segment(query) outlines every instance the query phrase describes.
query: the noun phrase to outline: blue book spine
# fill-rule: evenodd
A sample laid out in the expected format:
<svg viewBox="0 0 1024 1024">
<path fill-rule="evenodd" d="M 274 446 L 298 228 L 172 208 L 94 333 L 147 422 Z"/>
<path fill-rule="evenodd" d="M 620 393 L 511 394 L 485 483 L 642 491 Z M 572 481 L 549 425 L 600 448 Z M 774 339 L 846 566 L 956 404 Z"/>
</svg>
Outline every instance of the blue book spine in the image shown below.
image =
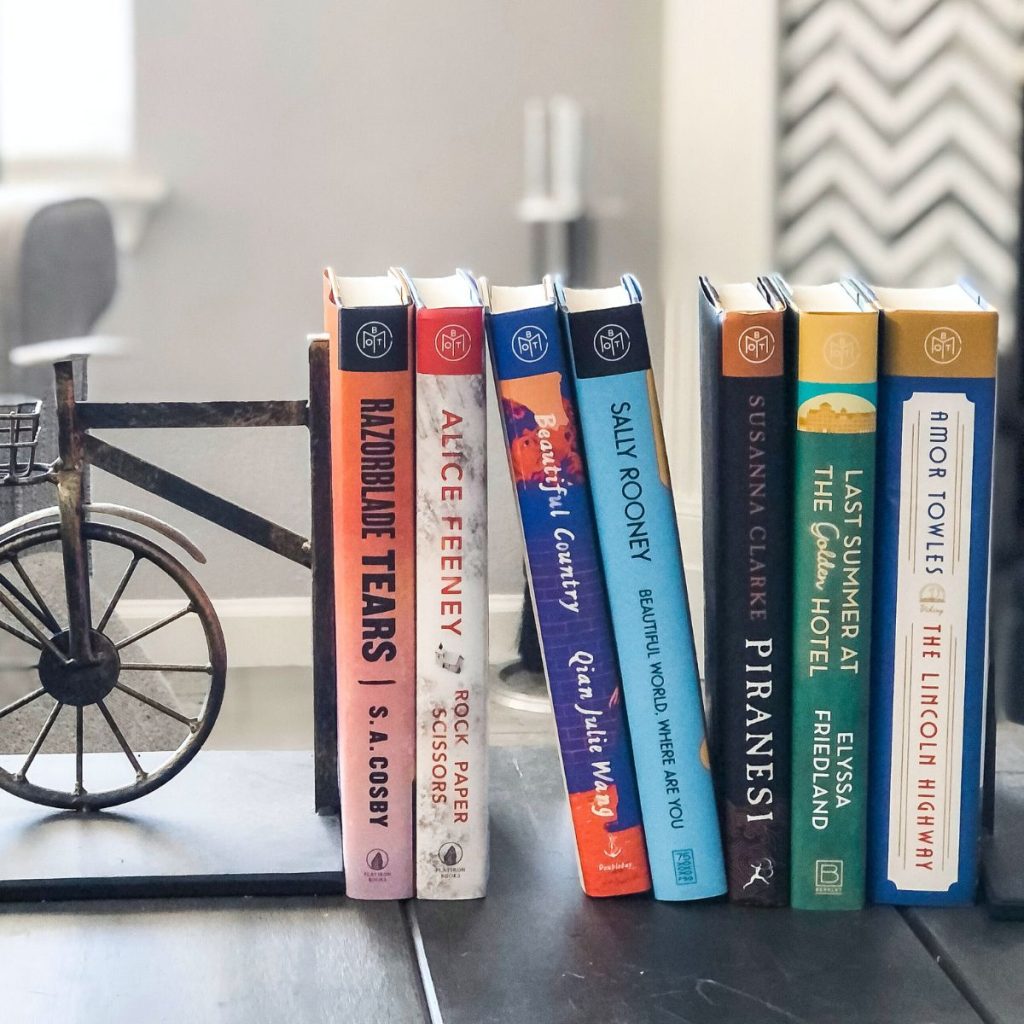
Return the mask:
<svg viewBox="0 0 1024 1024">
<path fill-rule="evenodd" d="M 524 536 L 529 579 L 557 731 L 584 891 L 593 896 L 610 896 L 647 891 L 651 886 L 635 775 L 620 693 L 621 685 L 582 449 L 579 441 L 575 404 L 560 320 L 553 305 L 487 315 L 487 329 L 510 466 Z"/>
<path fill-rule="evenodd" d="M 875 588 L 868 879 L 870 899 L 879 903 L 948 906 L 973 902 L 977 885 L 980 812 L 979 807 L 986 659 L 989 530 L 994 418 L 995 312 L 950 314 L 898 311 L 883 315 L 879 410 Z M 956 376 L 970 359 L 970 369 L 989 375 Z"/>
<path fill-rule="evenodd" d="M 724 860 L 706 739 L 704 712 L 668 465 L 641 304 L 637 302 L 624 307 L 566 314 L 573 360 L 577 398 L 604 569 L 606 574 L 655 898 L 663 900 L 692 900 L 717 896 L 727 891 Z"/>
</svg>

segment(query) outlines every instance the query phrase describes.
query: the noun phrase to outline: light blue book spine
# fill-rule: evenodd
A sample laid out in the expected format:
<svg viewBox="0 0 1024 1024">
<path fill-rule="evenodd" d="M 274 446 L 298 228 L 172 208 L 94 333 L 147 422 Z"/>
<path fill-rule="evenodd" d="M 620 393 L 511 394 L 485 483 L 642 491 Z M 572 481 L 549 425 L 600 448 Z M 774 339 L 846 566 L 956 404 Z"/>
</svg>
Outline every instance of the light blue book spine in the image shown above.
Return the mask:
<svg viewBox="0 0 1024 1024">
<path fill-rule="evenodd" d="M 692 900 L 718 896 L 726 891 L 724 860 L 708 752 L 695 648 L 664 441 L 640 302 L 619 308 L 567 313 L 579 413 L 621 674 L 655 897 L 662 900 Z"/>
</svg>

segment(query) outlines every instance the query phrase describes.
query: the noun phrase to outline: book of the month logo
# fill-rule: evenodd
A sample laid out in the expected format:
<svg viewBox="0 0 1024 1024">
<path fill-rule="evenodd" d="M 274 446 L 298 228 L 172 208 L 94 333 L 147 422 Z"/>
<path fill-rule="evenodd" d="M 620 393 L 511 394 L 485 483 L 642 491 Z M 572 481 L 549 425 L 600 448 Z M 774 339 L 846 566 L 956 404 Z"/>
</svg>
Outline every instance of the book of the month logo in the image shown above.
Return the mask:
<svg viewBox="0 0 1024 1024">
<path fill-rule="evenodd" d="M 746 329 L 739 335 L 738 344 L 739 353 L 746 362 L 753 364 L 761 364 L 771 358 L 775 350 L 775 340 L 772 332 L 761 326 L 753 326 Z"/>
<path fill-rule="evenodd" d="M 939 327 L 930 331 L 926 336 L 924 346 L 927 357 L 936 364 L 943 365 L 954 362 L 960 355 L 963 347 L 962 340 L 958 332 L 948 327 Z"/>
<path fill-rule="evenodd" d="M 372 320 L 362 325 L 356 335 L 356 343 L 359 350 L 366 358 L 376 359 L 385 356 L 391 349 L 393 342 L 393 335 L 391 330 L 386 324 Z"/>
<path fill-rule="evenodd" d="M 520 361 L 531 363 L 539 361 L 548 352 L 548 340 L 545 332 L 539 328 L 531 325 L 527 325 L 518 329 L 513 335 L 511 342 L 511 347 L 514 354 Z"/>
<path fill-rule="evenodd" d="M 618 324 L 608 324 L 600 329 L 594 336 L 594 348 L 597 355 L 604 360 L 611 362 L 620 360 L 628 353 L 630 346 L 630 338 L 628 332 Z"/>
<path fill-rule="evenodd" d="M 468 331 L 460 325 L 453 324 L 442 327 L 436 334 L 434 342 L 436 353 L 448 362 L 459 362 L 469 354 L 472 346 L 471 338 Z"/>
<path fill-rule="evenodd" d="M 824 357 L 827 363 L 835 369 L 840 371 L 850 369 L 856 362 L 860 353 L 860 347 L 859 340 L 854 335 L 844 332 L 840 332 L 831 335 L 825 342 L 824 351 Z"/>
</svg>

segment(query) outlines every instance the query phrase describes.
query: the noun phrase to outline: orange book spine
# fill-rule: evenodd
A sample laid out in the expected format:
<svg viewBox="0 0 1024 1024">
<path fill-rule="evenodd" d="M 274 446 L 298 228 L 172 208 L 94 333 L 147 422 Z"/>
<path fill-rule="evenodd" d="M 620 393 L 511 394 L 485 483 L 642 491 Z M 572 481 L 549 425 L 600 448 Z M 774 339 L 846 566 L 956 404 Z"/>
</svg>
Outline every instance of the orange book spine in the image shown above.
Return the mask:
<svg viewBox="0 0 1024 1024">
<path fill-rule="evenodd" d="M 415 751 L 415 529 L 413 328 L 411 305 L 342 307 L 335 299 L 328 275 L 324 293 L 325 329 L 330 335 L 331 371 L 330 393 L 333 481 L 339 761 L 343 853 L 347 895 L 365 899 L 405 898 L 414 895 L 413 818 Z"/>
</svg>

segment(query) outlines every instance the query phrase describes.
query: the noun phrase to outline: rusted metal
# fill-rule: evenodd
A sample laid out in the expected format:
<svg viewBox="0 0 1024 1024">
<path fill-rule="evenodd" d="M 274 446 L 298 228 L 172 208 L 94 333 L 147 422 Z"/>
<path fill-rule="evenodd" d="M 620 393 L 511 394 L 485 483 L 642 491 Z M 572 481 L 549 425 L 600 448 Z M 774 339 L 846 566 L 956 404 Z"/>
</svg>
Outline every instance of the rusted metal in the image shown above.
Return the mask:
<svg viewBox="0 0 1024 1024">
<path fill-rule="evenodd" d="M 220 497 L 138 457 L 113 446 L 92 435 L 84 435 L 85 458 L 93 465 L 187 510 L 284 557 L 307 567 L 311 565 L 310 545 L 307 540 L 292 531 Z"/>
<path fill-rule="evenodd" d="M 337 814 L 340 806 L 338 777 L 337 718 L 334 575 L 329 395 L 329 357 L 327 336 L 312 336 L 309 347 L 309 413 L 308 417 L 311 469 L 312 619 L 315 808 L 318 814 Z"/>
<path fill-rule="evenodd" d="M 73 365 L 69 360 L 55 364 L 59 462 L 56 472 L 59 505 L 61 513 L 60 532 L 69 620 L 69 653 L 76 662 L 87 663 L 92 661 L 90 576 L 87 554 L 83 540 L 83 469 L 84 463 L 83 436 L 76 419 L 76 401 Z"/>
<path fill-rule="evenodd" d="M 136 428 L 272 427 L 295 426 L 307 426 L 307 402 L 300 400 L 266 401 L 168 402 L 152 403 L 106 403 L 94 402 L 80 403 L 78 407 L 78 420 L 82 430 Z"/>
</svg>

